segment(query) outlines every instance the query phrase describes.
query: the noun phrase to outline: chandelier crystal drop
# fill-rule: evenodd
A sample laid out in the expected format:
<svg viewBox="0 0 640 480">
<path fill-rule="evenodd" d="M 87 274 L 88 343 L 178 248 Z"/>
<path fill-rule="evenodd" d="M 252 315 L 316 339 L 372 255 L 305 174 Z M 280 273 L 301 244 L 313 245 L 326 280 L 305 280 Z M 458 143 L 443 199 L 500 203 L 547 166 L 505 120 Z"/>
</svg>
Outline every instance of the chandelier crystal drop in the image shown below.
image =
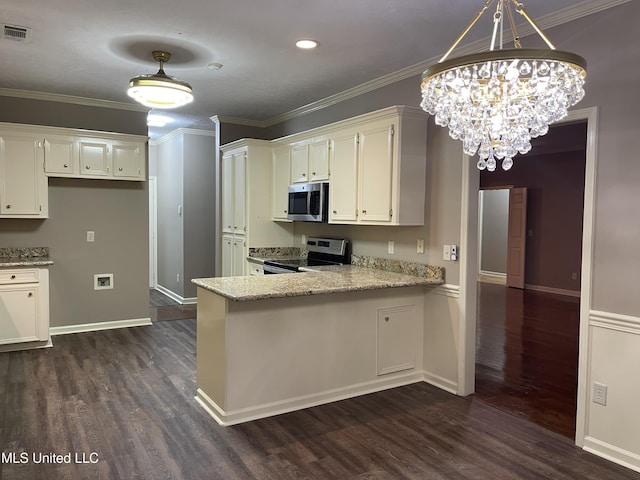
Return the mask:
<svg viewBox="0 0 640 480">
<path fill-rule="evenodd" d="M 494 172 L 500 159 L 504 170 L 511 169 L 515 155 L 531 151 L 531 139 L 546 134 L 550 124 L 565 117 L 569 109 L 583 98 L 586 73 L 586 61 L 580 56 L 567 52 L 557 51 L 527 14 L 522 3 L 511 0 L 516 6 L 515 11 L 524 16 L 551 49 L 521 49 L 508 0 L 499 0 L 494 18 L 494 29 L 490 51 L 446 60 L 448 56 L 485 11 L 496 0 L 488 0 L 481 11 L 440 61 L 426 70 L 423 75 L 421 108 L 435 117 L 436 124 L 448 127 L 451 138 L 462 140 L 465 154 L 480 156 L 476 167 Z M 497 32 L 501 30 L 504 11 L 508 12 L 516 49 L 494 49 Z"/>
</svg>

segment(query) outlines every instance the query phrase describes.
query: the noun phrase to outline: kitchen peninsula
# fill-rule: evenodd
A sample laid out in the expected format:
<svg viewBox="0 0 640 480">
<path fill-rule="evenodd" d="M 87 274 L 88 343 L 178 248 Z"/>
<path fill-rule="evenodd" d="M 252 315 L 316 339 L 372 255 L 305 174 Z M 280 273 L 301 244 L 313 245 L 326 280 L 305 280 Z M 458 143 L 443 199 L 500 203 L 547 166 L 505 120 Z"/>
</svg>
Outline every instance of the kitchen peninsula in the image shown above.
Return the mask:
<svg viewBox="0 0 640 480">
<path fill-rule="evenodd" d="M 443 269 L 420 265 L 419 275 L 353 265 L 316 267 L 297 274 L 193 279 L 198 288 L 197 365 L 197 400 L 221 425 L 230 425 L 424 380 L 422 369 L 423 306 L 425 289 L 443 283 Z"/>
</svg>

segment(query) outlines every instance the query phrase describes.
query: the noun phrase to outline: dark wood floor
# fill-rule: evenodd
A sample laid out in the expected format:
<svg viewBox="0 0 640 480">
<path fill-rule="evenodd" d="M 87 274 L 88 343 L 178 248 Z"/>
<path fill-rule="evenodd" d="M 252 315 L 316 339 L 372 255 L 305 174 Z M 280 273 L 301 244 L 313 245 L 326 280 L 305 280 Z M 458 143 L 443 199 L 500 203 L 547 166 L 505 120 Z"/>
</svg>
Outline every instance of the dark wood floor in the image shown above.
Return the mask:
<svg viewBox="0 0 640 480">
<path fill-rule="evenodd" d="M 575 438 L 579 324 L 579 298 L 511 288 L 487 283 L 478 283 L 478 304 L 476 358 L 476 397 L 502 410 L 531 421 L 570 438 Z"/>
<path fill-rule="evenodd" d="M 0 478 L 5 479 L 227 479 L 394 479 L 640 479 L 640 475 L 580 450 L 569 439 L 500 410 L 476 398 L 459 398 L 424 383 L 416 384 L 231 427 L 219 427 L 194 400 L 196 319 L 180 319 L 173 321 L 161 321 L 149 326 L 54 337 L 54 348 L 0 354 L 0 450 L 4 453 L 45 453 L 98 455 L 96 464 L 0 464 Z"/>
</svg>

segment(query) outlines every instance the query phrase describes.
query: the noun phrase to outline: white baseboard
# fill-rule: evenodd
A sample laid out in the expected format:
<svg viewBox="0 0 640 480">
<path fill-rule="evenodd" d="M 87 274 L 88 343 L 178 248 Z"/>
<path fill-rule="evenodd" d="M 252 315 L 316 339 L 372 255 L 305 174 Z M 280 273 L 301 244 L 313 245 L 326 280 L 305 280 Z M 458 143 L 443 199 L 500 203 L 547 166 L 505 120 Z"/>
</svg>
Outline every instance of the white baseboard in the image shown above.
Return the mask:
<svg viewBox="0 0 640 480">
<path fill-rule="evenodd" d="M 640 455 L 622 449 L 591 437 L 587 436 L 584 440 L 583 449 L 588 452 L 601 457 L 635 471 L 640 473 Z"/>
<path fill-rule="evenodd" d="M 122 320 L 114 321 L 100 322 L 84 324 L 54 327 L 50 327 L 50 336 L 87 332 L 104 330 L 152 325 L 151 318 L 141 318 L 139 319 Z"/>
<path fill-rule="evenodd" d="M 559 295 L 563 295 L 575 297 L 580 297 L 582 292 L 572 290 L 555 288 L 551 287 L 541 286 L 537 285 L 525 284 L 524 287 L 525 289 L 530 290 L 537 291 L 545 293 L 550 293 Z"/>
<path fill-rule="evenodd" d="M 197 304 L 197 297 L 188 297 L 186 298 L 181 296 L 167 288 L 160 285 L 156 285 L 155 289 L 166 296 L 180 304 L 183 305 Z"/>
<path fill-rule="evenodd" d="M 48 348 L 53 346 L 50 336 L 49 339 L 45 341 L 40 341 L 19 343 L 9 344 L 0 345 L 0 353 L 16 351 L 31 350 L 33 349 Z"/>
<path fill-rule="evenodd" d="M 432 373 L 425 371 L 423 380 L 428 383 L 443 390 L 458 396 L 458 386 L 457 382 L 453 381 Z"/>
<path fill-rule="evenodd" d="M 501 285 L 506 285 L 507 276 L 506 273 L 487 271 L 481 270 L 478 275 L 478 281 L 480 282 L 496 284 Z"/>
<path fill-rule="evenodd" d="M 198 387 L 195 399 L 221 426 L 228 426 L 299 410 L 380 391 L 423 381 L 423 373 L 415 371 L 407 374 L 394 375 L 393 377 L 381 379 L 336 389 L 283 400 L 233 411 L 226 411 Z"/>
</svg>

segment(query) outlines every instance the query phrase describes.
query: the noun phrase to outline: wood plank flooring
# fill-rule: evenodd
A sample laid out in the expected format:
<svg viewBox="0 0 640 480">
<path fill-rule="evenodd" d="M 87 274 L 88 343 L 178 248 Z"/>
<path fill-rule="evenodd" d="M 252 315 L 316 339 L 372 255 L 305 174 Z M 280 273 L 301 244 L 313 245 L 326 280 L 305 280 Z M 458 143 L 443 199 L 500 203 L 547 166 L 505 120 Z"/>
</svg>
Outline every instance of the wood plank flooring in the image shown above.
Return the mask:
<svg viewBox="0 0 640 480">
<path fill-rule="evenodd" d="M 582 451 L 567 438 L 499 410 L 475 398 L 459 398 L 426 384 L 420 383 L 231 427 L 219 427 L 194 400 L 196 319 L 182 319 L 134 328 L 57 336 L 51 349 L 0 354 L 0 450 L 3 454 L 44 453 L 97 455 L 97 464 L 20 464 L 0 463 L 0 478 L 5 479 L 261 479 L 492 479 L 580 479 L 640 480 L 640 475 Z"/>
<path fill-rule="evenodd" d="M 502 410 L 529 420 L 570 438 L 575 438 L 579 326 L 579 298 L 511 288 L 487 283 L 479 283 L 476 354 L 476 397 Z"/>
</svg>

